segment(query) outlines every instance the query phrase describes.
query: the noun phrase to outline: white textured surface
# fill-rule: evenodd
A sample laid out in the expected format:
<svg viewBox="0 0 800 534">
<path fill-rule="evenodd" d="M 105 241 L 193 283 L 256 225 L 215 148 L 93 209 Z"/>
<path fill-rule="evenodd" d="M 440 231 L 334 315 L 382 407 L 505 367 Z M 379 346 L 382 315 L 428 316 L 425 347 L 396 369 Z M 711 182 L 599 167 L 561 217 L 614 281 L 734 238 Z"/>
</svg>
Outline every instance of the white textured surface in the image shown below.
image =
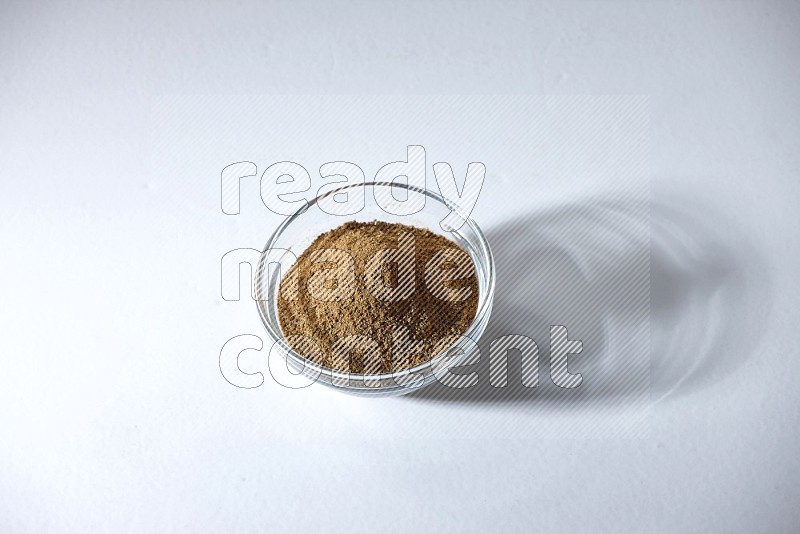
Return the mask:
<svg viewBox="0 0 800 534">
<path fill-rule="evenodd" d="M 615 2 L 453 3 L 314 3 L 202 5 L 4 3 L 0 9 L 0 195 L 3 245 L 0 356 L 0 530 L 11 532 L 232 531 L 511 531 L 708 532 L 795 531 L 800 523 L 797 446 L 800 361 L 794 337 L 798 320 L 798 235 L 800 76 L 800 8 L 794 2 Z M 235 131 L 242 121 L 240 93 L 638 94 L 650 96 L 653 214 L 684 210 L 682 230 L 703 244 L 692 261 L 661 261 L 677 269 L 653 270 L 654 390 L 670 393 L 651 408 L 646 439 L 539 439 L 535 430 L 489 434 L 485 425 L 465 425 L 471 409 L 478 421 L 508 418 L 507 406 L 455 406 L 393 400 L 366 401 L 322 391 L 297 392 L 271 386 L 243 392 L 223 382 L 216 362 L 220 344 L 236 333 L 261 333 L 251 306 L 223 304 L 219 298 L 219 256 L 230 247 L 260 245 L 278 217 L 231 222 L 218 212 L 218 174 L 223 165 L 247 158 L 276 161 L 257 137 L 201 153 L 187 137 L 173 160 L 154 151 L 151 111 L 162 95 L 201 93 L 230 96 L 235 115 L 214 108 L 196 124 L 220 124 L 210 139 Z M 563 185 L 491 173 L 474 215 L 484 225 L 500 224 L 505 216 L 566 202 Z M 693 279 L 692 262 L 719 247 L 733 263 L 733 287 L 707 298 L 704 292 L 727 268 L 718 264 Z M 575 427 L 587 413 L 571 410 L 549 415 Z M 389 132 L 368 148 L 376 153 L 395 143 Z M 253 116 L 248 131 L 286 126 L 262 124 Z M 516 409 L 547 414 L 548 406 L 526 405 Z M 695 369 L 686 380 L 671 361 Z M 201 147 L 208 132 L 188 129 Z"/>
</svg>

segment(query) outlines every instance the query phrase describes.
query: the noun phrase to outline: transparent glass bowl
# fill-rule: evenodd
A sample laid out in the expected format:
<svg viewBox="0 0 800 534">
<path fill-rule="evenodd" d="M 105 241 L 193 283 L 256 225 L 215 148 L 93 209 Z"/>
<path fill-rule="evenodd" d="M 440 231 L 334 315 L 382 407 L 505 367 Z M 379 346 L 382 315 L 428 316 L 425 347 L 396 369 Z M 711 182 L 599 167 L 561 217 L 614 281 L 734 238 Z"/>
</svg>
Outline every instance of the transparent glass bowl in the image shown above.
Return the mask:
<svg viewBox="0 0 800 534">
<path fill-rule="evenodd" d="M 269 239 L 264 248 L 255 275 L 256 299 L 259 314 L 271 340 L 270 351 L 278 351 L 293 371 L 314 381 L 347 393 L 368 396 L 380 396 L 410 393 L 430 384 L 451 368 L 456 367 L 467 359 L 487 325 L 491 311 L 495 287 L 495 265 L 489 246 L 480 228 L 452 204 L 438 194 L 399 183 L 369 182 L 364 184 L 345 186 L 320 195 L 283 222 Z M 476 315 L 468 330 L 451 346 L 426 362 L 403 371 L 377 374 L 354 374 L 342 372 L 317 364 L 292 350 L 286 342 L 279 326 L 277 304 L 280 278 L 318 235 L 353 220 L 363 222 L 378 220 L 391 223 L 399 223 L 428 229 L 453 241 L 469 254 L 475 266 L 478 282 L 478 303 Z M 319 206 L 319 201 L 343 193 L 364 194 L 366 206 L 357 213 L 352 215 L 334 215 L 324 212 Z M 398 197 L 398 192 L 407 195 L 424 195 L 425 203 L 421 211 L 411 215 L 396 215 L 389 213 L 379 206 L 375 199 L 380 199 L 384 206 Z M 451 211 L 456 211 L 465 222 L 456 230 L 446 231 L 439 225 Z M 281 269 L 269 268 L 279 261 Z"/>
</svg>

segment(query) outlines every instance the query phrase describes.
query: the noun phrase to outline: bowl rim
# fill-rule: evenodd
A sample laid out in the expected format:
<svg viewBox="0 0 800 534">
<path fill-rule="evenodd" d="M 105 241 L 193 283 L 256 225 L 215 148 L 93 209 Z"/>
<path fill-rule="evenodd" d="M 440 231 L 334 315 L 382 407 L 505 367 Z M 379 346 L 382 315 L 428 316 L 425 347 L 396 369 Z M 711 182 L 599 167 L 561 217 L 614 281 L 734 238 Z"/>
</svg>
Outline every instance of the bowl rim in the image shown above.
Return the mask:
<svg viewBox="0 0 800 534">
<path fill-rule="evenodd" d="M 398 383 L 397 379 L 435 367 L 436 363 L 446 357 L 453 347 L 466 337 L 476 344 L 486 327 L 491 310 L 495 289 L 495 264 L 491 249 L 483 232 L 474 220 L 463 212 L 461 208 L 445 197 L 426 188 L 421 188 L 401 182 L 366 181 L 361 183 L 345 185 L 316 196 L 284 220 L 276 229 L 267 241 L 260 256 L 254 279 L 257 297 L 268 288 L 268 284 L 259 284 L 264 270 L 267 254 L 286 229 L 290 225 L 321 200 L 356 188 L 397 187 L 423 194 L 458 214 L 471 229 L 476 234 L 482 255 L 486 260 L 481 264 L 485 268 L 486 290 L 482 299 L 479 291 L 479 304 L 475 316 L 467 330 L 452 344 L 433 357 L 411 368 L 395 371 L 373 374 L 354 373 L 339 371 L 316 363 L 293 350 L 286 342 L 279 324 L 274 324 L 268 318 L 264 306 L 269 306 L 269 299 L 256 298 L 256 305 L 263 325 L 274 342 L 269 350 L 272 351 L 276 343 L 280 344 L 286 357 L 291 357 L 296 365 L 303 367 L 301 372 L 308 376 L 313 374 L 317 381 L 322 374 L 334 380 L 348 380 L 354 376 L 363 381 L 381 381 L 392 379 L 397 387 L 407 387 Z M 454 357 L 445 365 L 437 368 L 437 372 L 454 367 L 470 354 L 463 350 L 460 356 Z M 381 386 L 366 388 L 376 392 L 385 391 L 388 387 Z M 351 386 L 342 386 L 338 389 L 362 389 Z M 410 385 L 410 390 L 419 389 Z M 480 329 L 478 336 L 473 335 Z"/>
</svg>

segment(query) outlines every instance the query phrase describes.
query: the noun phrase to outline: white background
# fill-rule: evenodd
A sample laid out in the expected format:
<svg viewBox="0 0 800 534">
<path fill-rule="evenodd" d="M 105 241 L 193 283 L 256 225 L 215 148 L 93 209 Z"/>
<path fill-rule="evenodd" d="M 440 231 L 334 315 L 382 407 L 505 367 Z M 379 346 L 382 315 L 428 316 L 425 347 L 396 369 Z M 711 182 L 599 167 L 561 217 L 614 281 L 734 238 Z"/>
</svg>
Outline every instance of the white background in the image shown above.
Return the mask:
<svg viewBox="0 0 800 534">
<path fill-rule="evenodd" d="M 797 446 L 800 362 L 794 338 L 798 316 L 798 124 L 800 7 L 796 3 L 684 2 L 395 3 L 169 4 L 37 4 L 18 2 L 0 6 L 0 124 L 2 283 L 0 358 L 0 530 L 9 532 L 278 531 L 514 531 L 705 532 L 796 531 L 800 524 Z M 219 170 L 245 158 L 264 166 L 281 158 L 318 165 L 302 148 L 306 133 L 246 112 L 247 104 L 269 94 L 395 94 L 644 95 L 649 97 L 653 236 L 651 400 L 643 435 L 603 437 L 592 402 L 439 402 L 421 399 L 359 399 L 316 387 L 294 392 L 270 383 L 248 392 L 231 386 L 218 373 L 219 347 L 233 334 L 262 334 L 252 302 L 224 303 L 219 295 L 219 257 L 232 247 L 260 247 L 281 218 L 267 213 L 254 193 L 243 197 L 241 217 L 227 218 L 219 210 Z M 560 168 L 563 173 L 504 171 L 501 160 L 490 171 L 474 216 L 487 230 L 569 206 L 621 185 L 591 177 L 591 165 Z M 391 124 L 367 146 L 356 146 L 365 135 L 331 127 L 307 134 L 320 146 L 330 136 L 332 159 L 383 162 L 403 157 L 403 143 L 427 143 L 397 135 Z M 461 155 L 430 154 L 463 170 L 489 134 L 464 119 L 446 146 L 462 146 Z M 179 124 L 164 102 L 184 102 L 195 94 L 214 95 L 206 112 Z M 529 151 L 524 124 L 511 123 L 499 140 Z M 280 150 L 260 142 L 283 128 L 289 132 Z"/>
</svg>

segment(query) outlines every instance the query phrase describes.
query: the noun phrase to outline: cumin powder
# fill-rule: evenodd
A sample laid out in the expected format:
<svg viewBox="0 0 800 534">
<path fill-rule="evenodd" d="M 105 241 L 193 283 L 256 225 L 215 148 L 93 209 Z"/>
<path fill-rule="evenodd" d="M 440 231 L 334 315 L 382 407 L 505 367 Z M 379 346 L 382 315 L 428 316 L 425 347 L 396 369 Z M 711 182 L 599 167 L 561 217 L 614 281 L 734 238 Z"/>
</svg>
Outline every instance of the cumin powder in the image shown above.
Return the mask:
<svg viewBox="0 0 800 534">
<path fill-rule="evenodd" d="M 286 341 L 296 352 L 317 363 L 336 370 L 360 374 L 399 371 L 427 361 L 448 347 L 454 338 L 463 334 L 475 318 L 478 300 L 478 284 L 474 264 L 466 252 L 453 242 L 428 230 L 401 224 L 376 221 L 367 223 L 353 221 L 318 236 L 281 279 L 278 300 L 278 320 Z"/>
</svg>

